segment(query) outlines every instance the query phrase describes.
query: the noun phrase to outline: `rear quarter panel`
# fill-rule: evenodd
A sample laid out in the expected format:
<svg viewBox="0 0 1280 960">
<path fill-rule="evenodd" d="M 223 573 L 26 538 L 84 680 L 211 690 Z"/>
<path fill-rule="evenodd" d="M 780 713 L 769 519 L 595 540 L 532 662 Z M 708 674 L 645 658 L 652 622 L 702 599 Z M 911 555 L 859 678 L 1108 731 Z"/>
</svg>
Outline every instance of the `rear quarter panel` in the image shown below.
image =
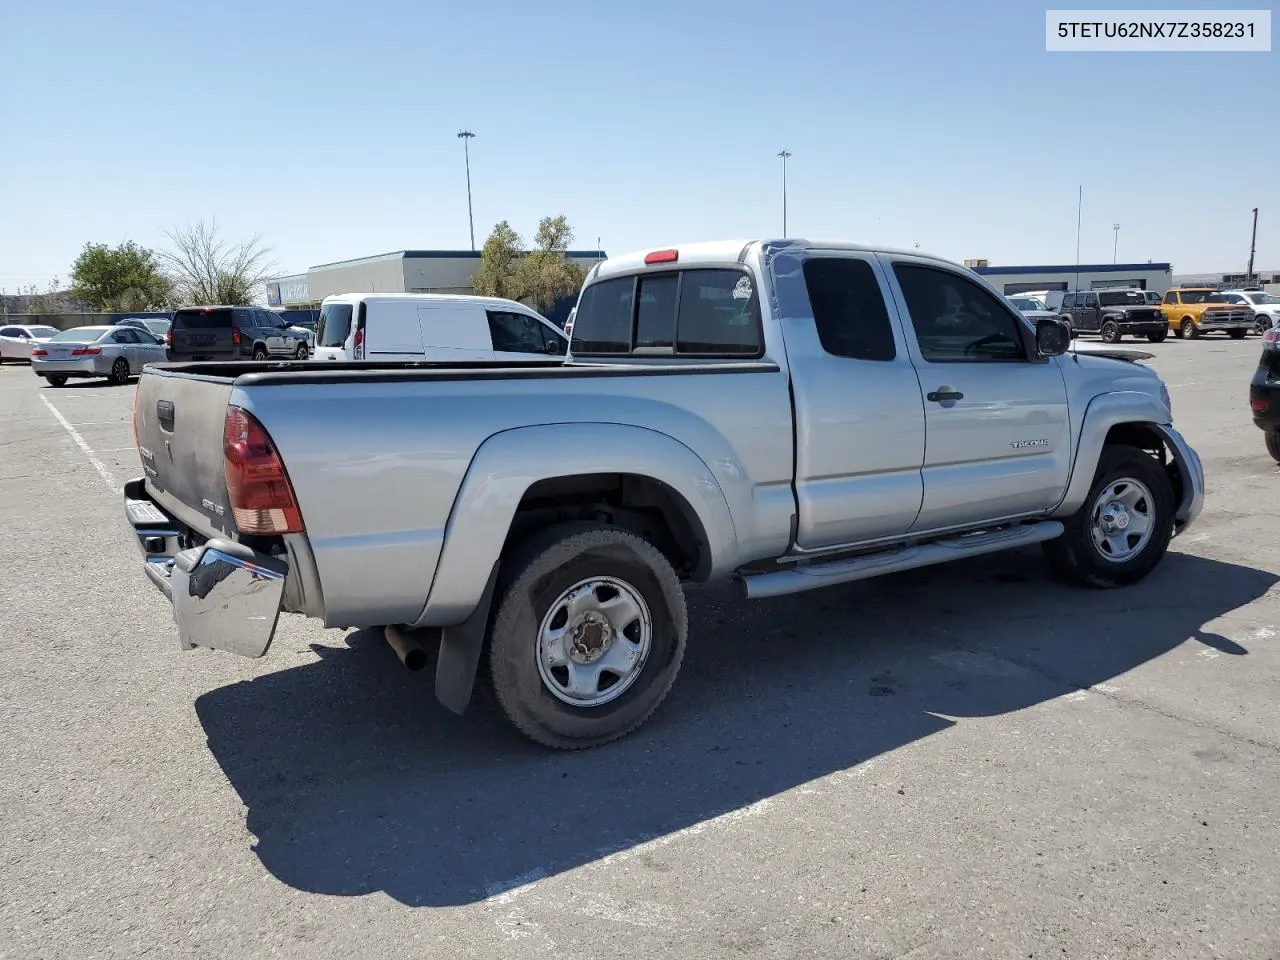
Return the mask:
<svg viewBox="0 0 1280 960">
<path fill-rule="evenodd" d="M 477 452 L 489 437 L 521 427 L 550 424 L 623 424 L 667 435 L 697 454 L 719 486 L 732 514 L 735 542 L 725 562 L 733 566 L 787 550 L 792 512 L 792 415 L 786 372 L 589 377 L 376 381 L 349 380 L 323 384 L 238 385 L 231 399 L 260 418 L 281 452 L 298 500 L 324 590 L 327 626 L 359 626 L 416 621 L 426 605 L 457 494 Z M 581 444 L 568 445 L 557 459 L 562 475 L 616 471 L 620 466 Z M 528 484 L 543 478 L 530 471 Z"/>
</svg>

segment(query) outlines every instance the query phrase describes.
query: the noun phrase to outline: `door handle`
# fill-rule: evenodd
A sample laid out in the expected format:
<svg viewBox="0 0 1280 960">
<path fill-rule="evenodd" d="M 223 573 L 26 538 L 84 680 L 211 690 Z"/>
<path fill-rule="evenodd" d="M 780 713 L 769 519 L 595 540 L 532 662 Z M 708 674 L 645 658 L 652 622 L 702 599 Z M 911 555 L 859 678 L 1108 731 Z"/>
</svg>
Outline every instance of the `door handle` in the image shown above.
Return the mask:
<svg viewBox="0 0 1280 960">
<path fill-rule="evenodd" d="M 963 393 L 953 390 L 946 389 L 927 393 L 927 400 L 931 402 L 942 403 L 954 402 L 963 399 Z"/>
</svg>

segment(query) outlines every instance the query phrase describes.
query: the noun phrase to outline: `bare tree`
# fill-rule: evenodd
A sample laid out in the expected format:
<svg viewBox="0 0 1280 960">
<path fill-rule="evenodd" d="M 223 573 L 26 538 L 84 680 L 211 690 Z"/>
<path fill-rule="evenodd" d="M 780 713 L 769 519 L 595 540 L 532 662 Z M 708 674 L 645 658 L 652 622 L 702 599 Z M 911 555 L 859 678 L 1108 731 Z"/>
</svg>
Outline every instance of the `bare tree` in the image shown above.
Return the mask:
<svg viewBox="0 0 1280 960">
<path fill-rule="evenodd" d="M 269 259 L 270 250 L 264 246 L 260 234 L 236 244 L 222 239 L 215 219 L 208 222 L 201 220 L 194 224 L 178 227 L 166 233 L 171 247 L 159 254 L 173 283 L 178 301 L 185 304 L 251 304 L 257 299 L 263 284 L 273 273 L 273 265 Z"/>
</svg>

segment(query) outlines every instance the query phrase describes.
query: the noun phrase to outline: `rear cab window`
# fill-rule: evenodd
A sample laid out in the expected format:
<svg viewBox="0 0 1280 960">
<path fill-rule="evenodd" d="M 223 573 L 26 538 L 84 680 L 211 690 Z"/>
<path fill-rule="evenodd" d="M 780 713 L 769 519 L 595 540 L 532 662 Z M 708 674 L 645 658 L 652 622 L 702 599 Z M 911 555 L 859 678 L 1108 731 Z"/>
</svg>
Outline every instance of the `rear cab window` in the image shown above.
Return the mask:
<svg viewBox="0 0 1280 960">
<path fill-rule="evenodd" d="M 215 309 L 211 310 L 193 309 L 180 309 L 173 316 L 171 329 L 177 330 L 186 329 L 225 329 L 232 325 L 233 310 L 227 309 Z"/>
<path fill-rule="evenodd" d="M 350 335 L 353 310 L 353 305 L 346 303 L 329 303 L 323 305 L 316 325 L 315 340 L 317 346 L 326 347 L 342 347 Z"/>
<path fill-rule="evenodd" d="M 580 356 L 659 356 L 752 359 L 763 355 L 763 339 L 759 303 L 754 281 L 744 269 L 693 267 L 612 278 L 587 286 L 576 310 L 572 332 L 572 352 Z"/>
</svg>

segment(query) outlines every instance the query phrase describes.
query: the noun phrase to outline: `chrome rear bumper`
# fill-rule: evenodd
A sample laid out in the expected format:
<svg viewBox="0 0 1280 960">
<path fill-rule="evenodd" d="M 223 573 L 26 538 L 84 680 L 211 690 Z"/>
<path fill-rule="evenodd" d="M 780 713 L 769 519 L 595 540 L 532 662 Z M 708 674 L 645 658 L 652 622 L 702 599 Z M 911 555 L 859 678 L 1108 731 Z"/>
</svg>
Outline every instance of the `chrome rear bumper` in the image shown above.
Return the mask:
<svg viewBox="0 0 1280 960">
<path fill-rule="evenodd" d="M 289 567 L 286 562 L 229 540 L 213 539 L 194 545 L 189 530 L 159 507 L 147 494 L 143 480 L 130 481 L 124 489 L 125 511 L 144 557 L 144 569 L 148 578 L 171 602 L 181 649 L 205 647 L 258 658 L 266 653 L 274 636 Z"/>
</svg>

